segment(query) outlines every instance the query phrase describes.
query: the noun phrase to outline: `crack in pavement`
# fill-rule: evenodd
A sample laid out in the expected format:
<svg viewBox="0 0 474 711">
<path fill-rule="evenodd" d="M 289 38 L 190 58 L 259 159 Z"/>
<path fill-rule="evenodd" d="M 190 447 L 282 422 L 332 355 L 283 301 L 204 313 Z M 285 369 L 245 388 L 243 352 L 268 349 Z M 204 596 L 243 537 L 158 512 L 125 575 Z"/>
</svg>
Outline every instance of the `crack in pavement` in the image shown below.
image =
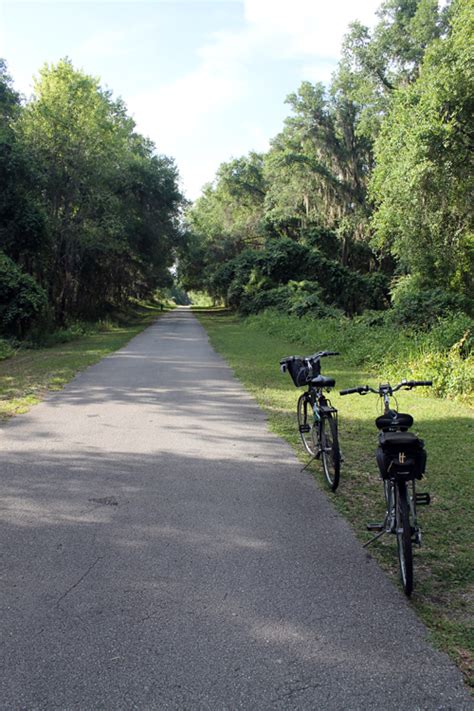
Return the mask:
<svg viewBox="0 0 474 711">
<path fill-rule="evenodd" d="M 103 556 L 99 556 L 90 566 L 80 578 L 67 590 L 63 594 L 56 602 L 57 607 L 61 601 L 84 580 L 100 560 L 102 560 Z"/>
</svg>

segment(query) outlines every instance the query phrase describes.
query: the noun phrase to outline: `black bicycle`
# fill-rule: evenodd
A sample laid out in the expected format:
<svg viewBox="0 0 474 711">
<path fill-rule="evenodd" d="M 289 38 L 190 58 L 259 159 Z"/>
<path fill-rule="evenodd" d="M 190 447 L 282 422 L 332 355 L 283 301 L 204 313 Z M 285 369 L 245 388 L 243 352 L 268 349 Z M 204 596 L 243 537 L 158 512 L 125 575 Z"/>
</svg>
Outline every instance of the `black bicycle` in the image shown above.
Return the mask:
<svg viewBox="0 0 474 711">
<path fill-rule="evenodd" d="M 341 395 L 356 393 L 364 395 L 371 391 L 383 399 L 383 414 L 376 418 L 375 423 L 379 431 L 379 439 L 376 454 L 377 461 L 383 483 L 386 506 L 384 522 L 367 524 L 367 530 L 378 532 L 363 547 L 369 545 L 386 533 L 396 534 L 401 579 L 404 591 L 407 596 L 411 595 L 414 583 L 413 568 L 413 543 L 421 546 L 421 530 L 418 524 L 416 506 L 430 504 L 430 494 L 416 492 L 416 481 L 422 479 L 425 470 L 427 457 L 423 440 L 413 433 L 408 431 L 413 424 L 413 417 L 390 407 L 390 398 L 400 389 L 410 390 L 415 387 L 432 385 L 432 381 L 409 381 L 403 380 L 393 388 L 389 383 L 381 384 L 377 390 L 366 385 L 340 391 Z"/>
<path fill-rule="evenodd" d="M 290 356 L 280 360 L 280 368 L 282 372 L 289 372 L 296 387 L 307 386 L 307 390 L 299 397 L 297 405 L 297 416 L 299 431 L 304 447 L 313 459 L 320 459 L 326 480 L 332 491 L 337 489 L 340 477 L 341 456 L 338 437 L 338 413 L 324 393 L 335 386 L 335 379 L 321 375 L 321 366 L 320 361 L 323 357 L 339 355 L 339 353 L 330 351 L 322 351 L 306 357 Z"/>
</svg>

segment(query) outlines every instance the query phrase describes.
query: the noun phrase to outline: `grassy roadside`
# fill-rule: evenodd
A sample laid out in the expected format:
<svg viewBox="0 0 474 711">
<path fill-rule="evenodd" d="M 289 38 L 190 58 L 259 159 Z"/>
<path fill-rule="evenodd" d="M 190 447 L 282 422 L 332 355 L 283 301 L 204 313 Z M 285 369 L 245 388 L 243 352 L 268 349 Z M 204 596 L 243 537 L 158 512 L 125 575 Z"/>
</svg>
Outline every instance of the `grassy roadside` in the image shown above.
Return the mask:
<svg viewBox="0 0 474 711">
<path fill-rule="evenodd" d="M 427 475 L 418 490 L 431 492 L 432 506 L 420 509 L 420 519 L 424 534 L 423 547 L 415 551 L 415 590 L 411 603 L 428 627 L 435 643 L 450 654 L 464 672 L 467 682 L 473 684 L 473 665 L 474 649 L 472 619 L 469 615 L 473 597 L 472 516 L 472 463 L 474 459 L 474 418 L 472 410 L 458 403 L 417 395 L 415 391 L 400 395 L 400 410 L 414 414 L 417 432 L 424 438 L 428 453 Z M 281 357 L 295 353 L 313 352 L 319 348 L 329 348 L 330 344 L 309 343 L 296 346 L 282 334 L 267 334 L 257 327 L 223 311 L 195 311 L 208 332 L 212 344 L 227 360 L 236 374 L 266 412 L 271 429 L 294 445 L 299 456 L 305 461 L 295 425 L 295 409 L 298 392 L 288 377 L 279 375 L 278 362 Z M 348 518 L 360 540 L 367 541 L 365 523 L 383 518 L 382 491 L 374 455 L 376 438 L 374 423 L 378 404 L 375 396 L 341 398 L 336 392 L 331 399 L 340 412 L 341 445 L 345 457 L 339 490 L 331 498 L 336 508 Z M 377 378 L 344 362 L 343 356 L 324 363 L 323 371 L 336 377 L 338 389 L 367 383 L 377 385 Z M 368 550 L 394 580 L 398 581 L 396 547 L 393 540 L 384 537 Z M 322 473 L 315 464 L 312 471 L 323 488 Z"/>
<path fill-rule="evenodd" d="M 30 407 L 40 401 L 47 390 L 59 390 L 78 372 L 95 363 L 110 353 L 124 346 L 130 339 L 152 323 L 162 312 L 159 304 L 147 303 L 135 305 L 117 316 L 114 322 L 109 322 L 91 327 L 90 332 L 71 341 L 44 348 L 19 350 L 14 356 L 0 362 L 0 420 L 28 411 Z"/>
</svg>

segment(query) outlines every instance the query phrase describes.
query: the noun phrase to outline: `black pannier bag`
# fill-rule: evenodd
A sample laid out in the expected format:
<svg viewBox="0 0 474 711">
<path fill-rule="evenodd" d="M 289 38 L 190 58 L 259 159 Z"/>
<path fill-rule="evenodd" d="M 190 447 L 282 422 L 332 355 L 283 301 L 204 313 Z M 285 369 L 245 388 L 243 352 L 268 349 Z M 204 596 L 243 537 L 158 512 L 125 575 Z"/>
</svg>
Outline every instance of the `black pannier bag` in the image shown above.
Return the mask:
<svg viewBox="0 0 474 711">
<path fill-rule="evenodd" d="M 306 385 L 309 377 L 311 374 L 311 370 L 302 358 L 295 356 L 291 356 L 280 361 L 282 369 L 287 369 L 296 387 L 301 387 Z"/>
<path fill-rule="evenodd" d="M 427 456 L 424 446 L 424 442 L 415 435 L 411 433 L 405 433 L 394 432 L 392 433 L 382 433 L 379 439 L 380 445 L 376 451 L 376 456 L 380 472 L 383 479 L 388 479 L 393 477 L 405 479 L 422 479 L 425 469 Z"/>
</svg>

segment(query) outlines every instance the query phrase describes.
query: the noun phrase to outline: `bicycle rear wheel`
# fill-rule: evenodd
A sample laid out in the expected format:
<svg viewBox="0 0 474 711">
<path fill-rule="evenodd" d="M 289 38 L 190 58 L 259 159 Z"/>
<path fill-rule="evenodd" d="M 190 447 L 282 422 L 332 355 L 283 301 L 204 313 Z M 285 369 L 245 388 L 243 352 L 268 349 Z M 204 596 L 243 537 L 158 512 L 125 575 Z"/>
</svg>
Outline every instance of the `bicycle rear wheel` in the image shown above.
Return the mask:
<svg viewBox="0 0 474 711">
<path fill-rule="evenodd" d="M 333 492 L 338 486 L 340 478 L 340 467 L 341 459 L 338 438 L 337 422 L 329 412 L 321 421 L 321 457 L 324 474 L 328 484 Z"/>
<path fill-rule="evenodd" d="M 313 409 L 309 395 L 305 392 L 299 397 L 297 407 L 297 416 L 300 435 L 305 449 L 312 457 L 316 456 L 317 450 L 316 440 L 317 442 L 316 432 L 314 429 L 314 422 Z"/>
<path fill-rule="evenodd" d="M 404 591 L 407 596 L 411 595 L 413 588 L 413 564 L 412 541 L 412 532 L 410 518 L 410 507 L 408 497 L 408 492 L 406 482 L 396 482 L 396 528 L 398 552 L 401 579 Z"/>
</svg>

